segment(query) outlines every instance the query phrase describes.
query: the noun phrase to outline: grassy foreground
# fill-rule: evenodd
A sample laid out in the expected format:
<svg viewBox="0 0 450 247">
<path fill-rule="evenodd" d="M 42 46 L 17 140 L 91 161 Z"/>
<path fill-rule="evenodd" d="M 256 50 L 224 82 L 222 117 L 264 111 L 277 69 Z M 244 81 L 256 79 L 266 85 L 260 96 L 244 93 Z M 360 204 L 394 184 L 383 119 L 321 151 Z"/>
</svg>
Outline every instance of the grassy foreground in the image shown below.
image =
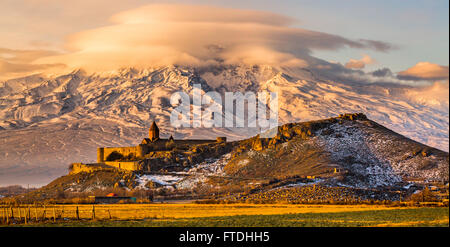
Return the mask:
<svg viewBox="0 0 450 247">
<path fill-rule="evenodd" d="M 99 213 L 107 208 L 117 215 L 111 219 L 99 217 L 93 220 L 85 218 L 78 220 L 67 218 L 58 219 L 54 222 L 50 220 L 34 222 L 30 222 L 26 225 L 22 224 L 13 224 L 17 226 L 46 226 L 105 227 L 183 227 L 187 226 L 200 227 L 255 227 L 259 226 L 268 227 L 348 227 L 371 226 L 405 227 L 416 226 L 449 226 L 449 207 L 432 208 L 428 207 L 414 208 L 400 208 L 380 206 L 360 205 L 349 206 L 339 205 L 254 205 L 250 204 L 230 205 L 167 204 L 145 205 L 102 205 L 97 209 Z M 119 208 L 123 210 L 121 214 L 117 214 Z M 145 214 L 148 212 L 159 212 L 155 214 Z M 129 212 L 137 212 L 134 216 Z M 137 217 L 140 212 L 143 217 Z"/>
</svg>

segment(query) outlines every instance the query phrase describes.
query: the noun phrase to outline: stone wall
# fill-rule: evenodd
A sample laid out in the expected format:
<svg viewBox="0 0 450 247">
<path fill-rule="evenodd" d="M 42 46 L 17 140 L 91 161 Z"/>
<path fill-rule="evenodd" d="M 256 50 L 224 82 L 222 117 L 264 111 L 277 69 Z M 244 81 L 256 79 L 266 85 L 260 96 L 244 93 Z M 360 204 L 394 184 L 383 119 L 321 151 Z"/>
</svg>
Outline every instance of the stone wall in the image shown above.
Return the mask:
<svg viewBox="0 0 450 247">
<path fill-rule="evenodd" d="M 119 153 L 125 157 L 131 155 L 135 157 L 142 157 L 145 153 L 146 151 L 144 146 L 140 145 L 136 146 L 126 147 L 110 147 L 98 148 L 97 151 L 97 161 L 98 163 L 105 162 L 110 154 L 114 152 L 118 152 Z"/>
<path fill-rule="evenodd" d="M 120 169 L 124 170 L 133 171 L 141 171 L 143 168 L 139 161 L 105 161 L 104 164 Z"/>
<path fill-rule="evenodd" d="M 170 141 L 167 139 L 160 139 L 153 143 L 145 144 L 140 144 L 136 146 L 124 147 L 105 147 L 97 148 L 97 162 L 100 163 L 107 161 L 108 157 L 111 153 L 116 152 L 120 154 L 124 157 L 130 156 L 141 158 L 150 152 L 157 151 L 166 151 L 171 149 L 175 147 L 182 148 L 188 148 L 193 145 L 209 144 L 216 143 L 226 143 L 226 137 L 219 137 L 215 140 L 204 140 L 200 139 L 194 140 L 176 140 Z"/>
<path fill-rule="evenodd" d="M 69 174 L 76 174 L 82 172 L 92 173 L 93 172 L 106 169 L 113 169 L 110 167 L 108 167 L 103 164 L 92 164 L 76 163 L 72 163 L 70 167 L 70 171 Z"/>
<path fill-rule="evenodd" d="M 178 170 L 183 169 L 182 165 L 186 165 L 204 160 L 204 158 L 217 153 L 223 153 L 222 150 L 227 144 L 225 137 L 219 137 L 215 140 L 204 140 L 200 139 L 194 140 L 178 140 L 160 139 L 154 142 L 147 144 L 140 144 L 136 146 L 124 147 L 103 147 L 97 149 L 97 163 L 107 165 L 107 166 L 130 171 L 139 171 L 150 172 L 161 171 L 167 169 L 174 169 Z M 173 151 L 174 148 L 184 150 L 191 152 L 185 160 L 178 159 L 178 153 Z M 108 162 L 108 157 L 112 158 L 111 154 L 115 152 L 119 154 Z M 211 143 L 215 147 L 208 147 Z M 74 169 L 81 170 L 78 166 Z"/>
</svg>

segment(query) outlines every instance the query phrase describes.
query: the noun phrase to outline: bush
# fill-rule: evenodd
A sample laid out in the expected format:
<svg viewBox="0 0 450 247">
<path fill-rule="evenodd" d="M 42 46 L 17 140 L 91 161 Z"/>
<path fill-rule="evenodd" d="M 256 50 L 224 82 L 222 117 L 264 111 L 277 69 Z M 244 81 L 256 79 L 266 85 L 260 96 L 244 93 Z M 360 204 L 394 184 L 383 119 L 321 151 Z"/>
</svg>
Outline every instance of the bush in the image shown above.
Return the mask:
<svg viewBox="0 0 450 247">
<path fill-rule="evenodd" d="M 433 202 L 438 201 L 438 199 L 436 195 L 431 191 L 427 188 L 425 188 L 425 189 L 418 193 L 411 195 L 411 196 L 410 200 L 414 202 Z"/>
<path fill-rule="evenodd" d="M 107 156 L 106 161 L 114 161 L 119 160 L 124 158 L 124 156 L 120 153 L 116 151 L 113 151 L 112 153 Z"/>
<path fill-rule="evenodd" d="M 437 163 L 436 163 L 432 161 L 426 160 L 428 161 L 424 161 L 424 162 L 419 164 L 418 167 L 419 170 L 425 170 L 432 169 L 437 167 Z"/>
</svg>

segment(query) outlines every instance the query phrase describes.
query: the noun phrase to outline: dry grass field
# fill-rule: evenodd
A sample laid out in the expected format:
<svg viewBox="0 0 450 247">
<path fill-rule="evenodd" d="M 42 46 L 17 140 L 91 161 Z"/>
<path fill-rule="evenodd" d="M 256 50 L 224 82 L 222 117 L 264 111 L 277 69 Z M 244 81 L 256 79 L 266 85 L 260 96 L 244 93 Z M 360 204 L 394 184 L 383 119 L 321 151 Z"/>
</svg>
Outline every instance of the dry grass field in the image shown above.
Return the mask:
<svg viewBox="0 0 450 247">
<path fill-rule="evenodd" d="M 0 208 L 1 221 L 3 226 L 449 226 L 449 207 L 434 208 L 426 207 L 391 207 L 379 205 L 304 205 L 282 204 L 123 204 L 101 205 L 83 205 L 48 205 L 44 207 L 26 206 L 12 208 L 8 207 Z"/>
</svg>

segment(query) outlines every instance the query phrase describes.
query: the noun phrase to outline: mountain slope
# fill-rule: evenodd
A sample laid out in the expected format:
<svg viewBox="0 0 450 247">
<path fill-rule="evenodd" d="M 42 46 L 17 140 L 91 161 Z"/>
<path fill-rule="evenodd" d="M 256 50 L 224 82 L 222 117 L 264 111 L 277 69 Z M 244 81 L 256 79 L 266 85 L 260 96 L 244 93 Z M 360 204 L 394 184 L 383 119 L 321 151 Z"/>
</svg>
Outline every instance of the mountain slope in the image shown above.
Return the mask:
<svg viewBox="0 0 450 247">
<path fill-rule="evenodd" d="M 43 184 L 58 175 L 64 174 L 69 163 L 82 160 L 87 162 L 95 160 L 95 148 L 99 146 L 112 146 L 135 145 L 145 136 L 152 119 L 157 121 L 163 136 L 174 134 L 174 138 L 211 138 L 217 136 L 227 136 L 231 141 L 253 136 L 258 133 L 256 129 L 226 128 L 205 129 L 201 128 L 184 128 L 175 130 L 169 123 L 169 116 L 173 108 L 170 104 L 170 95 L 178 90 L 191 94 L 193 84 L 200 83 L 204 91 L 232 92 L 257 91 L 267 90 L 279 93 L 279 123 L 283 123 L 315 120 L 331 117 L 343 112 L 363 112 L 370 118 L 391 129 L 417 141 L 436 147 L 442 150 L 448 150 L 448 102 L 419 100 L 410 96 L 416 89 L 409 86 L 372 84 L 360 84 L 332 81 L 305 69 L 278 69 L 267 66 L 238 66 L 199 68 L 168 67 L 139 70 L 129 68 L 107 73 L 87 74 L 81 70 L 65 75 L 46 78 L 38 75 L 6 81 L 0 84 L 0 180 L 2 184 L 20 183 Z"/>
</svg>

